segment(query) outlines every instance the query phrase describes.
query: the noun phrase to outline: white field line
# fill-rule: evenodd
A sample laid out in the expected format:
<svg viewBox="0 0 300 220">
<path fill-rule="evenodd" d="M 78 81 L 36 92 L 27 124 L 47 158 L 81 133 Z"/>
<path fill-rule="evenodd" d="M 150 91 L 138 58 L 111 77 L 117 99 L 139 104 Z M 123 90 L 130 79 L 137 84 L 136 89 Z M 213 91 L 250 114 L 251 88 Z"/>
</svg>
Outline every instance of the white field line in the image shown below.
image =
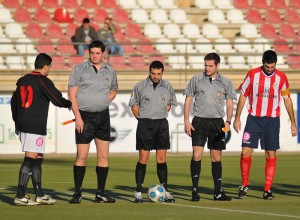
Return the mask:
<svg viewBox="0 0 300 220">
<path fill-rule="evenodd" d="M 279 214 L 264 212 L 257 212 L 253 211 L 239 210 L 230 209 L 220 208 L 209 207 L 199 206 L 189 205 L 177 204 L 171 203 L 173 204 L 166 203 L 162 203 L 165 205 L 176 206 L 180 207 L 184 207 L 198 209 L 203 209 L 219 211 L 225 211 L 230 212 L 243 213 L 257 215 L 269 216 L 280 217 L 284 217 L 291 218 L 300 219 L 300 216 L 288 215 L 283 214 Z"/>
</svg>

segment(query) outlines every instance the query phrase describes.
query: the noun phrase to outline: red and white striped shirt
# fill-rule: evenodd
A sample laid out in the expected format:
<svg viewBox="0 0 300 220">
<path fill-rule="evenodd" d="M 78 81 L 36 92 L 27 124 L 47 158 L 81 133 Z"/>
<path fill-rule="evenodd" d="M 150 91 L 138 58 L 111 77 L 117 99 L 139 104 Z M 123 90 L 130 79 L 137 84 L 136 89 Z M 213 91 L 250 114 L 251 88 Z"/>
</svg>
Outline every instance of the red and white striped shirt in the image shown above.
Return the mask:
<svg viewBox="0 0 300 220">
<path fill-rule="evenodd" d="M 261 117 L 265 116 L 268 117 L 280 117 L 280 109 L 281 97 L 286 98 L 290 97 L 288 80 L 285 74 L 275 69 L 272 75 L 268 76 L 264 73 L 261 67 L 259 67 L 249 71 L 246 77 L 243 82 L 238 89 L 241 91 L 241 94 L 248 98 L 248 103 L 247 108 L 250 115 Z"/>
</svg>

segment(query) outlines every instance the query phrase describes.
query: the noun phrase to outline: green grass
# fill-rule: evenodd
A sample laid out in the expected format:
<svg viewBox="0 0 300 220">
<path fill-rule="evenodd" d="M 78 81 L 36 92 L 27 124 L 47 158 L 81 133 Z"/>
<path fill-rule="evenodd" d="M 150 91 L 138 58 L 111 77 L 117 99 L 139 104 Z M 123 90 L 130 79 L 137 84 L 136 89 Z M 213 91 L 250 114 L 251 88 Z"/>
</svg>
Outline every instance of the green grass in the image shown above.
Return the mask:
<svg viewBox="0 0 300 220">
<path fill-rule="evenodd" d="M 191 183 L 189 165 L 191 156 L 189 154 L 183 155 L 168 154 L 169 182 L 169 189 L 177 201 L 173 204 L 159 204 L 151 203 L 147 200 L 142 204 L 132 203 L 133 195 L 135 188 L 134 172 L 138 154 L 137 154 L 110 155 L 110 169 L 106 189 L 115 196 L 118 201 L 114 204 L 97 204 L 93 202 L 96 185 L 96 178 L 95 169 L 96 159 L 94 155 L 90 155 L 87 166 L 87 170 L 83 185 L 83 199 L 80 205 L 69 205 L 68 201 L 73 191 L 73 169 L 74 155 L 67 156 L 57 155 L 46 155 L 43 165 L 43 187 L 45 191 L 58 201 L 56 205 L 30 207 L 18 207 L 13 204 L 13 199 L 15 195 L 19 169 L 23 155 L 8 157 L 4 155 L 0 156 L 0 219 L 19 219 L 23 218 L 30 219 L 80 219 L 84 220 L 93 219 L 128 219 L 132 220 L 157 219 L 173 220 L 182 219 L 220 219 L 224 220 L 229 219 L 257 220 L 262 219 L 300 219 L 300 177 L 299 173 L 300 167 L 299 153 L 288 154 L 278 153 L 277 171 L 273 188 L 275 192 L 275 199 L 271 201 L 262 200 L 262 195 L 264 180 L 264 168 L 265 160 L 263 155 L 254 154 L 250 179 L 252 187 L 245 199 L 237 199 L 237 189 L 240 183 L 239 155 L 223 154 L 223 188 L 227 194 L 234 197 L 231 202 L 218 202 L 212 200 L 213 186 L 210 158 L 206 155 L 203 160 L 201 177 L 200 181 L 201 197 L 200 202 L 191 202 Z M 158 183 L 154 155 L 152 155 L 147 168 L 144 192 L 152 183 Z M 31 181 L 28 190 L 29 195 L 34 198 Z"/>
</svg>

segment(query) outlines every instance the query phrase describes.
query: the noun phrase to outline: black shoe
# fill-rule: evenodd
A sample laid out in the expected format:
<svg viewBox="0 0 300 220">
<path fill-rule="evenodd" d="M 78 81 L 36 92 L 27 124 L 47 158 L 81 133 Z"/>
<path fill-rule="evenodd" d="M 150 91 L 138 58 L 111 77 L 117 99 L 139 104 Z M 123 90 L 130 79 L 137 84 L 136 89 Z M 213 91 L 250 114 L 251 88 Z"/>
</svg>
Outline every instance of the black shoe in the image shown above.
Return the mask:
<svg viewBox="0 0 300 220">
<path fill-rule="evenodd" d="M 268 190 L 270 191 L 264 191 L 263 196 L 263 198 L 267 200 L 271 200 L 275 198 L 274 193 L 275 192 Z"/>
<path fill-rule="evenodd" d="M 250 188 L 250 185 L 245 185 L 247 186 L 239 186 L 238 191 L 238 197 L 240 198 L 245 197 L 247 193 Z"/>
<path fill-rule="evenodd" d="M 200 199 L 200 195 L 198 191 L 194 191 L 193 189 L 192 194 L 192 199 L 190 200 L 195 201 L 199 201 Z"/>
<path fill-rule="evenodd" d="M 95 198 L 95 202 L 104 203 L 115 203 L 116 201 L 115 199 L 103 191 L 104 192 L 97 192 Z"/>
<path fill-rule="evenodd" d="M 72 204 L 77 204 L 81 203 L 82 196 L 81 192 L 76 192 L 78 193 L 74 193 L 71 200 L 68 202 Z"/>
<path fill-rule="evenodd" d="M 214 200 L 221 201 L 231 201 L 232 198 L 228 196 L 226 196 L 224 192 L 220 192 L 220 193 L 214 195 Z"/>
</svg>

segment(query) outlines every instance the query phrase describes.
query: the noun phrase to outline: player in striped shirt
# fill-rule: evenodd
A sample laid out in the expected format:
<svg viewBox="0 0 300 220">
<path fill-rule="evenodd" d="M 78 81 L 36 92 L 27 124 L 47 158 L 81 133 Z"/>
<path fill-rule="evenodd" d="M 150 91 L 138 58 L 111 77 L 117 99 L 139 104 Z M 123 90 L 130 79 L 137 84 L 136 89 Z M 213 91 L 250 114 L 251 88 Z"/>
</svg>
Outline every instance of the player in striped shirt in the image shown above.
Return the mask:
<svg viewBox="0 0 300 220">
<path fill-rule="evenodd" d="M 266 50 L 263 55 L 262 60 L 263 66 L 250 70 L 239 88 L 241 94 L 238 103 L 234 123 L 234 128 L 238 133 L 241 129 L 240 115 L 248 97 L 248 103 L 247 107 L 249 112 L 244 130 L 242 141 L 242 152 L 240 162 L 242 180 L 242 184 L 239 188 L 238 196 L 242 197 L 246 196 L 247 192 L 250 187 L 249 176 L 251 164 L 251 158 L 253 149 L 258 148 L 258 143 L 260 139 L 261 148 L 265 150 L 266 161 L 265 168 L 265 183 L 263 197 L 265 199 L 274 199 L 274 194 L 271 188 L 275 174 L 276 168 L 276 151 L 280 148 L 279 143 L 280 121 L 280 109 L 281 97 L 282 97 L 291 122 L 291 132 L 292 136 L 296 136 L 297 129 L 295 119 L 292 100 L 290 95 L 288 79 L 284 73 L 276 69 L 277 55 L 275 51 L 271 50 Z"/>
</svg>

